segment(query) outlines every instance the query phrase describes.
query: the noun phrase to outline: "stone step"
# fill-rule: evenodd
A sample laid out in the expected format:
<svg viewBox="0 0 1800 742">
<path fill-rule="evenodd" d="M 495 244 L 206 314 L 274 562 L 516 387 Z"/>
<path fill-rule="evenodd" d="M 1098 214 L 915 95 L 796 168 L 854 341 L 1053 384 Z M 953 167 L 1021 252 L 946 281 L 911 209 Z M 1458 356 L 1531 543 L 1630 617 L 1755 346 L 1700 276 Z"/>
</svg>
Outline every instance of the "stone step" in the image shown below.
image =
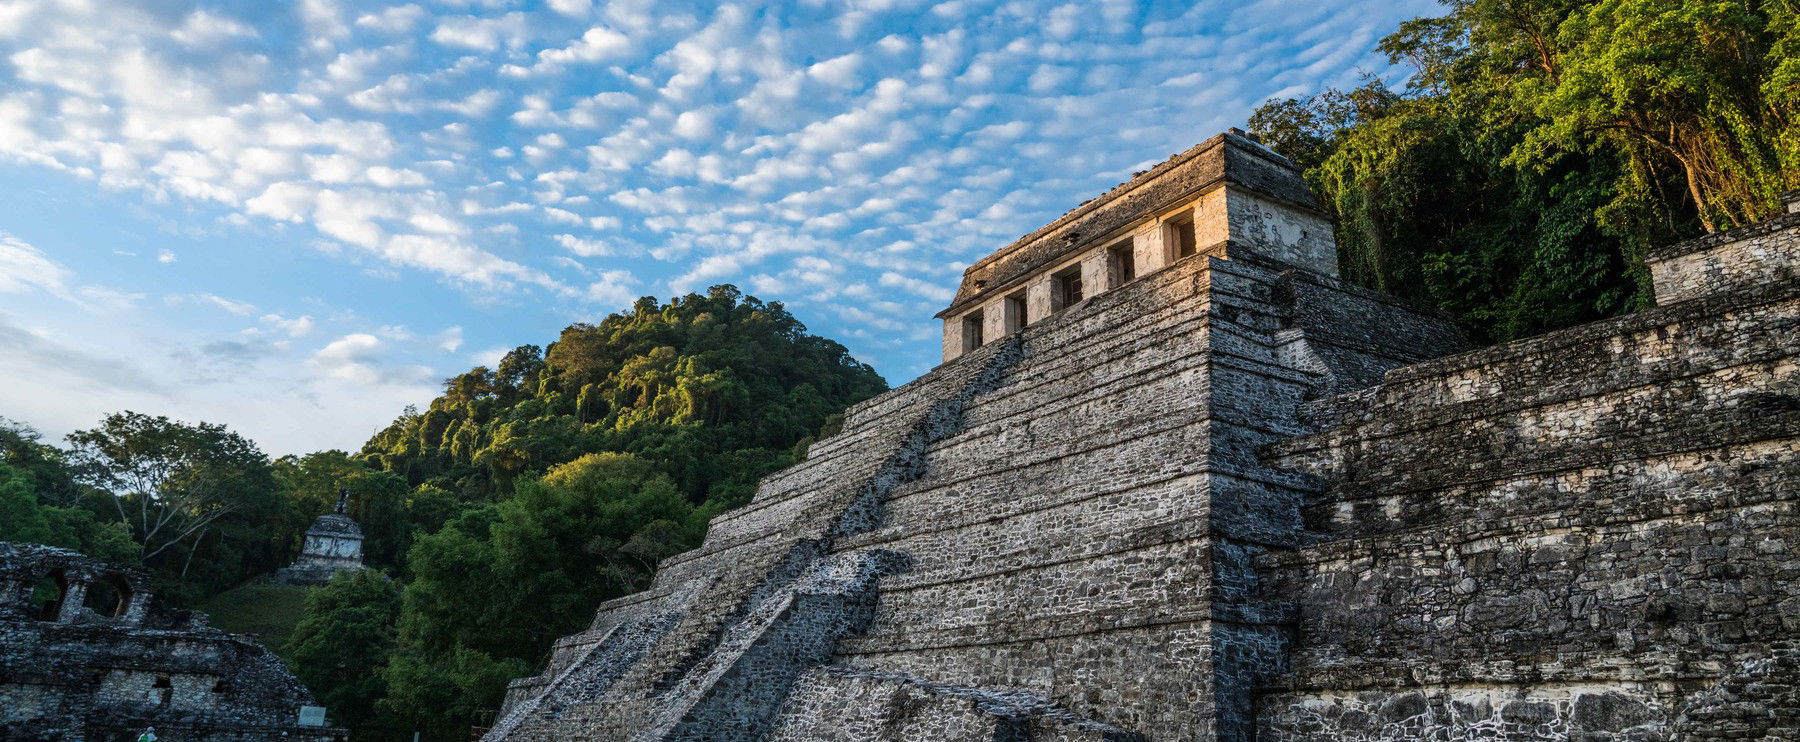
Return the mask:
<svg viewBox="0 0 1800 742">
<path fill-rule="evenodd" d="M 1144 742 L 1143 736 L 1074 714 L 1035 694 L 1023 691 L 977 688 L 933 683 L 901 674 L 864 671 L 835 665 L 810 669 L 797 685 L 769 742 L 944 742 L 950 740 L 992 740 L 996 742 Z"/>
<path fill-rule="evenodd" d="M 1426 407 L 1364 425 L 1336 429 L 1271 446 L 1264 450 L 1277 465 L 1329 478 L 1328 499 L 1419 492 L 1489 482 L 1522 475 L 1609 466 L 1612 462 L 1800 436 L 1800 363 L 1788 358 L 1736 366 L 1624 389 L 1613 389 L 1551 404 L 1475 415 L 1454 409 Z"/>
<path fill-rule="evenodd" d="M 667 614 L 647 620 L 616 625 L 597 641 L 591 644 L 550 680 L 540 692 L 505 709 L 489 732 L 497 737 L 519 736 L 526 737 L 544 733 L 568 708 L 601 695 L 673 625 L 678 616 Z"/>
<path fill-rule="evenodd" d="M 1791 351 L 1792 339 L 1800 329 L 1800 284 L 1775 282 L 1751 292 L 1730 294 L 1654 309 L 1390 370 L 1379 386 L 1308 403 L 1301 412 L 1306 422 L 1318 427 L 1364 426 L 1391 421 L 1422 409 L 1459 405 L 1464 415 L 1499 409 L 1535 406 L 1593 393 L 1597 389 L 1620 388 L 1779 356 Z M 1284 445 L 1288 448 L 1305 446 L 1304 439 Z"/>
<path fill-rule="evenodd" d="M 657 722 L 631 738 L 643 741 L 761 740 L 775 722 L 787 693 L 802 671 L 829 658 L 838 639 L 861 631 L 873 613 L 878 578 L 904 568 L 904 560 L 889 552 L 860 552 L 838 556 L 815 566 L 793 584 L 764 600 L 743 619 L 728 629 L 714 650 L 684 674 L 679 683 L 665 694 Z"/>
</svg>

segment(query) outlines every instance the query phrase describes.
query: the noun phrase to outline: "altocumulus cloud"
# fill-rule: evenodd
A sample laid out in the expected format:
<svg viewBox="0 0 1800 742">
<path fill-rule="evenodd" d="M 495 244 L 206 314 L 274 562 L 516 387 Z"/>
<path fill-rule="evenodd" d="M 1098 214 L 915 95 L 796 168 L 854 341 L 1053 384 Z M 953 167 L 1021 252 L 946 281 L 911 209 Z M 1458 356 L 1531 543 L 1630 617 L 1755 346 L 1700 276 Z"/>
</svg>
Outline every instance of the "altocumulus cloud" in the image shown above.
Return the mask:
<svg viewBox="0 0 1800 742">
<path fill-rule="evenodd" d="M 492 2 L 351 3 L 323 0 L 261 6 L 126 0 L 103 2 L 0 3 L 0 156 L 22 168 L 49 171 L 153 205 L 178 201 L 216 211 L 214 229 L 288 244 L 320 261 L 365 265 L 490 325 L 487 333 L 461 318 L 479 347 L 543 340 L 499 335 L 510 313 L 552 304 L 568 321 L 626 307 L 637 293 L 669 294 L 732 281 L 784 303 L 899 381 L 933 363 L 930 324 L 964 265 L 1153 162 L 1236 123 L 1264 98 L 1353 83 L 1361 72 L 1387 69 L 1372 46 L 1401 19 L 1434 12 L 1430 1 L 1255 0 L 1251 2 L 820 0 L 720 3 L 691 0 L 557 0 L 523 9 Z M 288 364 L 352 385 L 421 388 L 420 380 L 461 370 L 419 367 L 353 317 L 330 323 L 336 339 L 310 350 L 295 342 Z M 307 288 L 288 296 L 229 298 L 213 305 L 263 331 L 297 340 L 327 322 L 294 307 Z M 0 293 L 28 285 L 69 295 L 80 279 L 0 235 Z M 186 248 L 158 253 L 171 272 L 203 259 Z M 183 293 L 230 297 L 229 286 Z M 414 326 L 445 321 L 418 313 Z M 190 337 L 193 348 L 222 339 Z"/>
</svg>

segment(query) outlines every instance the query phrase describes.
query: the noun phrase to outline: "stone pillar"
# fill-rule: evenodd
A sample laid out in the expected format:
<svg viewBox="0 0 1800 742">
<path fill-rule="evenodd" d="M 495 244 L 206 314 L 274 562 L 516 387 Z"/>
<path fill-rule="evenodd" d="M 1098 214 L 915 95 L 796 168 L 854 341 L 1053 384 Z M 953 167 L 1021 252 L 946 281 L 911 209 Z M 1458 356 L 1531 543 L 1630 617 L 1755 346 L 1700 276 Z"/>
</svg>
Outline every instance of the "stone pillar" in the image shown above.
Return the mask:
<svg viewBox="0 0 1800 742">
<path fill-rule="evenodd" d="M 1141 276 L 1162 268 L 1170 262 L 1167 248 L 1164 239 L 1164 229 L 1160 221 L 1153 220 L 1138 228 L 1132 237 L 1133 250 L 1139 276 Z"/>
<path fill-rule="evenodd" d="M 29 583 L 11 579 L 0 579 L 0 616 L 22 615 L 28 596 L 25 592 L 29 587 Z"/>
<path fill-rule="evenodd" d="M 136 589 L 133 585 L 133 591 L 123 617 L 124 623 L 129 626 L 136 626 L 141 625 L 147 615 L 152 599 L 152 594 L 148 591 Z"/>
<path fill-rule="evenodd" d="M 68 582 L 68 587 L 62 597 L 58 615 L 56 620 L 60 623 L 70 623 L 74 621 L 82 608 L 90 581 L 70 578 Z"/>
</svg>

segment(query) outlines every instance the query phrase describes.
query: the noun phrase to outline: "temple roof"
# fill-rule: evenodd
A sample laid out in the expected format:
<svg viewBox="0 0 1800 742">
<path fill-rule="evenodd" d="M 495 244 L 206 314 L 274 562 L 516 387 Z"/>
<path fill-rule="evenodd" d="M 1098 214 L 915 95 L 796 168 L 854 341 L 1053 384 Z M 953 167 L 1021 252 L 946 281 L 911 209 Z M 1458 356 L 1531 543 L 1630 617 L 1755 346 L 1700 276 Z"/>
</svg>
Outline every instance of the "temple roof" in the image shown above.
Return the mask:
<svg viewBox="0 0 1800 742">
<path fill-rule="evenodd" d="M 347 516 L 334 513 L 319 516 L 308 530 L 306 535 L 320 535 L 343 536 L 362 538 L 362 532 L 357 524 Z"/>
<path fill-rule="evenodd" d="M 1215 136 L 1144 171 L 1095 198 L 1084 202 L 1060 217 L 967 267 L 952 304 L 935 316 L 941 318 L 954 315 L 997 291 L 1009 289 L 1015 281 L 1081 250 L 1111 232 L 1148 217 L 1182 199 L 1226 183 L 1315 213 L 1319 209 L 1296 165 L 1235 129 Z"/>
</svg>

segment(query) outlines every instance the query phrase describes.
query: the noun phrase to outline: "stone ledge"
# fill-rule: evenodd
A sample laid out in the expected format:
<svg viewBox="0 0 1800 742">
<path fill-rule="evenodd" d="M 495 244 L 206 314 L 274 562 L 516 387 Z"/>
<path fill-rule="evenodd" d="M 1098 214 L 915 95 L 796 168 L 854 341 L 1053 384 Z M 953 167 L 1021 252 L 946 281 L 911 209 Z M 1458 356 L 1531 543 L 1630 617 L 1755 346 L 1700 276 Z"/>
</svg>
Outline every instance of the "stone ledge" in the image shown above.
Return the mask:
<svg viewBox="0 0 1800 742">
<path fill-rule="evenodd" d="M 1506 513 L 1515 519 L 1556 514 L 1589 523 L 1625 522 L 1647 515 L 1702 512 L 1728 506 L 1779 500 L 1781 483 L 1800 479 L 1800 458 L 1782 458 L 1788 447 L 1776 440 L 1666 454 L 1635 461 L 1530 474 L 1513 475 L 1473 484 L 1399 494 L 1329 491 L 1301 507 L 1320 542 L 1434 531 L 1447 523 L 1467 522 L 1489 513 Z M 1670 496 L 1649 487 L 1644 480 L 1660 472 L 1656 487 L 1674 487 L 1679 494 Z M 1348 519 L 1334 519 L 1347 505 L 1352 513 Z"/>
<path fill-rule="evenodd" d="M 1129 616 L 1118 614 L 1094 614 L 1029 621 L 983 623 L 952 630 L 933 630 L 929 637 L 901 634 L 882 641 L 873 637 L 847 639 L 839 642 L 836 656 L 845 657 L 1016 645 L 1082 637 L 1095 637 L 1106 634 L 1178 626 L 1210 627 L 1214 622 L 1212 615 L 1164 615 L 1135 611 Z"/>
<path fill-rule="evenodd" d="M 1327 412 L 1334 405 L 1348 407 L 1371 403 L 1385 395 L 1396 394 L 1406 385 L 1495 364 L 1500 361 L 1550 354 L 1569 346 L 1625 334 L 1648 331 L 1659 327 L 1747 308 L 1776 303 L 1800 297 L 1800 285 L 1779 283 L 1760 286 L 1750 290 L 1713 295 L 1671 305 L 1649 308 L 1638 312 L 1401 367 L 1388 372 L 1379 386 L 1318 401 L 1309 405 L 1320 418 L 1328 420 L 1334 416 Z"/>
<path fill-rule="evenodd" d="M 1800 409 L 1783 409 L 1756 415 L 1747 404 L 1772 395 L 1743 394 L 1730 404 L 1688 413 L 1692 405 L 1703 401 L 1671 395 L 1653 400 L 1655 406 L 1630 406 L 1640 433 L 1625 442 L 1605 434 L 1536 443 L 1534 448 L 1507 444 L 1527 422 L 1473 418 L 1490 426 L 1475 435 L 1462 435 L 1454 447 L 1439 441 L 1434 450 L 1402 460 L 1400 451 L 1419 452 L 1419 446 L 1403 447 L 1396 443 L 1426 436 L 1416 429 L 1402 435 L 1380 437 L 1380 446 L 1356 446 L 1354 458 L 1340 458 L 1336 445 L 1293 452 L 1276 459 L 1285 466 L 1311 469 L 1316 476 L 1342 476 L 1352 468 L 1359 486 L 1398 494 L 1494 480 L 1499 475 L 1533 475 L 1603 464 L 1623 459 L 1660 456 L 1722 446 L 1792 438 L 1800 431 Z M 1436 427 L 1457 426 L 1470 421 L 1445 418 Z M 1302 457 L 1317 452 L 1321 457 L 1309 466 Z"/>
<path fill-rule="evenodd" d="M 1770 234 L 1794 227 L 1800 227 L 1800 213 L 1787 213 L 1772 219 L 1667 245 L 1652 248 L 1646 251 L 1645 262 L 1652 263 L 1661 262 L 1696 252 Z M 1783 197 L 1790 196 L 1798 192 L 1790 192 Z"/>
<path fill-rule="evenodd" d="M 1684 355 L 1650 365 L 1618 359 L 1622 378 L 1607 379 L 1604 388 L 1574 390 L 1572 385 L 1543 384 L 1529 389 L 1540 393 L 1494 391 L 1458 401 L 1419 400 L 1418 396 L 1402 396 L 1414 382 L 1436 382 L 1438 378 L 1393 382 L 1302 404 L 1301 416 L 1322 431 L 1269 445 L 1262 455 L 1274 460 L 1318 449 L 1334 435 L 1346 435 L 1349 429 L 1382 424 L 1386 436 L 1434 425 L 1433 420 L 1450 419 L 1467 420 L 1567 403 L 1682 379 L 1693 379 L 1724 370 L 1781 360 L 1792 354 L 1790 349 L 1775 343 L 1747 357 L 1714 359 L 1697 363 Z M 1678 322 L 1685 318 L 1634 329 L 1631 333 L 1612 333 L 1585 339 L 1596 344 Z M 1762 334 L 1774 341 L 1786 327 L 1798 321 L 1775 316 Z M 1499 365 L 1502 361 L 1536 358 L 1535 354 L 1519 353 L 1486 365 Z M 1447 370 L 1440 377 L 1471 371 L 1473 367 Z M 1556 373 L 1557 380 L 1565 379 L 1568 374 Z"/>
<path fill-rule="evenodd" d="M 1800 501 L 1792 500 L 1793 494 L 1777 492 L 1763 498 L 1752 498 L 1710 509 L 1685 509 L 1649 510 L 1634 518 L 1603 519 L 1591 522 L 1570 519 L 1564 511 L 1505 517 L 1483 522 L 1462 522 L 1455 525 L 1440 525 L 1412 530 L 1328 541 L 1291 550 L 1271 551 L 1256 557 L 1253 561 L 1259 570 L 1282 571 L 1298 567 L 1363 560 L 1414 553 L 1422 549 L 1450 552 L 1499 538 L 1546 537 L 1575 533 L 1621 534 L 1636 526 L 1676 523 L 1686 519 L 1696 523 L 1723 514 L 1750 512 L 1775 512 L 1800 513 Z"/>
<path fill-rule="evenodd" d="M 1630 664 L 1622 663 L 1620 651 L 1572 651 L 1499 659 L 1456 662 L 1419 662 L 1417 658 L 1377 658 L 1358 661 L 1355 665 L 1343 664 L 1343 658 L 1307 658 L 1304 653 L 1297 660 L 1326 659 L 1328 664 L 1289 672 L 1258 690 L 1267 694 L 1409 688 L 1428 686 L 1529 686 L 1542 683 L 1599 682 L 1659 683 L 1714 680 L 1724 673 L 1707 665 L 1717 664 L 1715 655 L 1694 651 L 1633 657 Z M 1740 656 L 1755 656 L 1780 643 L 1748 642 L 1740 646 Z"/>
</svg>

